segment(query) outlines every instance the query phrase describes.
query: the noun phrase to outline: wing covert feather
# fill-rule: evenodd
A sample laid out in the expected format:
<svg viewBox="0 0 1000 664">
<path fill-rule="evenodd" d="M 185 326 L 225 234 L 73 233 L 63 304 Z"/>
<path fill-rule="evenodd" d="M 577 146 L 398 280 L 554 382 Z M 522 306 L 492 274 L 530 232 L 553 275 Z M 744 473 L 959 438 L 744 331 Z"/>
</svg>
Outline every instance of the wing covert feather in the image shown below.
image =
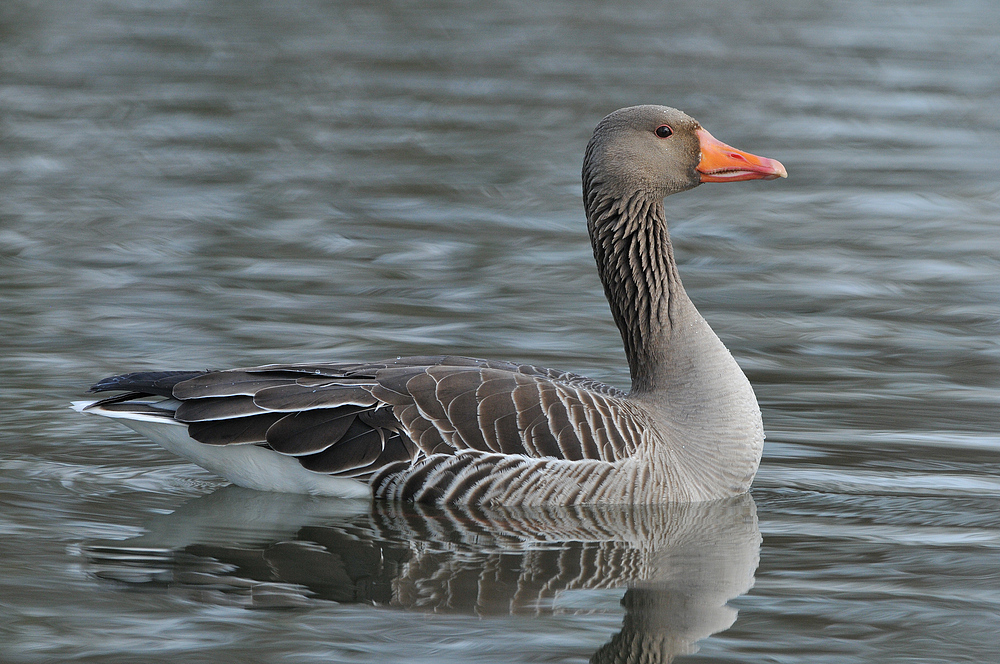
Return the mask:
<svg viewBox="0 0 1000 664">
<path fill-rule="evenodd" d="M 285 415 L 267 430 L 266 441 L 271 448 L 280 453 L 295 456 L 299 456 L 318 453 L 340 443 L 354 425 L 357 409 L 350 406 L 337 409 L 318 409 Z M 361 425 L 366 430 L 372 430 L 365 425 Z"/>
<path fill-rule="evenodd" d="M 258 407 L 270 411 L 294 412 L 320 408 L 335 408 L 346 405 L 365 406 L 373 406 L 378 403 L 369 390 L 362 386 L 328 381 L 323 385 L 301 385 L 296 383 L 263 388 L 254 395 L 253 400 Z"/>
<path fill-rule="evenodd" d="M 259 415 L 224 420 L 215 420 L 191 423 L 188 427 L 189 435 L 196 440 L 205 444 L 218 445 L 259 444 L 266 442 L 266 434 L 269 427 L 286 415 L 283 413 L 267 413 Z"/>
<path fill-rule="evenodd" d="M 355 420 L 342 438 L 334 445 L 318 453 L 298 458 L 300 463 L 310 471 L 335 474 L 370 466 L 382 454 L 384 439 L 378 430 L 372 429 Z"/>
<path fill-rule="evenodd" d="M 195 399 L 182 402 L 178 407 L 174 416 L 179 421 L 189 423 L 202 421 L 223 420 L 261 414 L 267 411 L 255 405 L 251 396 L 225 396 L 227 397 Z"/>
<path fill-rule="evenodd" d="M 181 400 L 196 399 L 209 397 L 244 396 L 251 396 L 264 387 L 294 383 L 294 376 L 278 376 L 261 373 L 252 373 L 245 371 L 235 370 L 206 373 L 176 384 L 173 389 L 173 396 Z"/>
</svg>

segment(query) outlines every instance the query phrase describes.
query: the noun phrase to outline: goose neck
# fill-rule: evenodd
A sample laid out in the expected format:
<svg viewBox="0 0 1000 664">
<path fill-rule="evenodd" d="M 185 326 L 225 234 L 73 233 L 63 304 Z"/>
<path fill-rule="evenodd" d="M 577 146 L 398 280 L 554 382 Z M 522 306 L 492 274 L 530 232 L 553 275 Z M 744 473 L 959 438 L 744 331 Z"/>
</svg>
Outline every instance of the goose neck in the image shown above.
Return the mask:
<svg viewBox="0 0 1000 664">
<path fill-rule="evenodd" d="M 588 206 L 588 223 L 599 273 L 616 324 L 621 334 L 633 384 L 632 394 L 654 391 L 662 386 L 677 349 L 672 342 L 678 331 L 688 325 L 692 318 L 701 319 L 681 284 L 667 227 L 662 200 L 646 196 L 637 195 L 630 198 L 622 198 Z"/>
</svg>

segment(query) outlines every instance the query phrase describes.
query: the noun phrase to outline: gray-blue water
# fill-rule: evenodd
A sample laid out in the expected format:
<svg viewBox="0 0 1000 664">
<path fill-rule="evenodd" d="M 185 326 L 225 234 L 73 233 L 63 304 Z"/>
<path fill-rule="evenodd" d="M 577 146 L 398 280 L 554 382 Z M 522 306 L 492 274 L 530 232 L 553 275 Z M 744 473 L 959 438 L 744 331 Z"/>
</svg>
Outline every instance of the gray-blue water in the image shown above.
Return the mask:
<svg viewBox="0 0 1000 664">
<path fill-rule="evenodd" d="M 574 662 L 654 655 L 681 662 L 1000 662 L 1000 167 L 1000 5 L 990 0 L 789 3 L 767 0 L 677 2 L 262 2 L 226 0 L 3 0 L 0 11 L 0 662 Z M 578 193 L 582 151 L 595 123 L 609 111 L 640 102 L 684 108 L 724 142 L 784 162 L 789 180 L 713 185 L 667 199 L 672 234 L 686 289 L 752 379 L 769 437 L 752 498 L 713 506 L 629 510 L 477 513 L 275 496 L 236 489 L 110 423 L 67 410 L 94 380 L 121 371 L 448 353 L 524 361 L 575 371 L 627 388 L 628 370 L 594 270 Z"/>
</svg>

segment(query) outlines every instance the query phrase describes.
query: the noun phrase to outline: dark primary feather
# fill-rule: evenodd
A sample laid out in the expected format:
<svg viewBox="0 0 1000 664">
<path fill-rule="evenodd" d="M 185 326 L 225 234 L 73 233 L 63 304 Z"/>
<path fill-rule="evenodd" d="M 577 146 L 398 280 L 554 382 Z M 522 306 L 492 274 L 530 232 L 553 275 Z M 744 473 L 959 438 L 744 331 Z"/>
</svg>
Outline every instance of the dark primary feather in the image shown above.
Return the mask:
<svg viewBox="0 0 1000 664">
<path fill-rule="evenodd" d="M 188 424 L 191 437 L 210 445 L 258 444 L 297 458 L 305 468 L 318 472 L 363 478 L 392 469 L 405 475 L 400 493 L 429 499 L 467 466 L 468 482 L 490 471 L 494 462 L 482 463 L 500 454 L 539 458 L 619 460 L 631 454 L 637 446 L 640 423 L 622 403 L 623 392 L 577 375 L 511 363 L 445 356 L 420 356 L 375 362 L 269 366 L 212 372 L 164 372 L 131 374 L 106 379 L 94 387 L 99 390 L 132 390 L 117 408 L 150 409 L 149 405 L 127 400 L 155 393 L 181 400 L 175 418 Z M 460 450 L 477 451 L 485 456 L 451 459 Z M 419 487 L 424 476 L 436 471 L 434 486 Z M 419 465 L 420 460 L 440 457 L 451 461 Z"/>
<path fill-rule="evenodd" d="M 96 392 L 127 390 L 152 395 L 171 396 L 172 390 L 177 383 L 188 380 L 205 373 L 204 371 L 160 371 L 156 372 L 138 372 L 106 378 L 92 386 L 89 391 Z"/>
</svg>

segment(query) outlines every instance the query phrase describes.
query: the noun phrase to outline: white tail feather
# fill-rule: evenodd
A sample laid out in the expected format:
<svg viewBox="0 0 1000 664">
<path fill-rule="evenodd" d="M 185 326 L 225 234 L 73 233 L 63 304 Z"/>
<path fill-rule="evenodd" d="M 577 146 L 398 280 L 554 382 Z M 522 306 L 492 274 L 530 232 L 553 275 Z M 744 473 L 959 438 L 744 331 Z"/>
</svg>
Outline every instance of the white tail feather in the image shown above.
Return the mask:
<svg viewBox="0 0 1000 664">
<path fill-rule="evenodd" d="M 263 491 L 307 494 L 359 499 L 371 499 L 371 490 L 368 485 L 357 480 L 331 476 L 306 470 L 295 458 L 279 454 L 265 447 L 254 445 L 215 446 L 198 442 L 188 435 L 186 425 L 169 417 L 169 410 L 162 416 L 145 413 L 131 413 L 127 411 L 110 411 L 94 405 L 96 401 L 80 401 L 72 403 L 72 408 L 79 412 L 113 418 L 179 456 L 242 487 Z"/>
</svg>

